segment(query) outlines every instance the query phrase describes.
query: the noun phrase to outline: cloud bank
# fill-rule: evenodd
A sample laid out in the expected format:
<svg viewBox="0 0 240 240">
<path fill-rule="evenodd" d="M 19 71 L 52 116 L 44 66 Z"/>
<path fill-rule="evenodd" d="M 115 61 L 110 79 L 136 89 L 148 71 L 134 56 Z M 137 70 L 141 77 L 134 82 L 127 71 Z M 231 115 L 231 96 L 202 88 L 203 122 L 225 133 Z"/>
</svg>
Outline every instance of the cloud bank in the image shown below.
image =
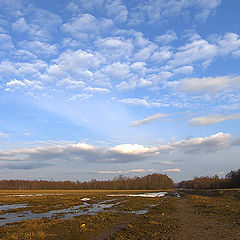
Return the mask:
<svg viewBox="0 0 240 240">
<path fill-rule="evenodd" d="M 156 158 L 161 155 L 168 155 L 178 151 L 186 154 L 209 153 L 218 151 L 239 145 L 239 139 L 235 139 L 229 134 L 221 132 L 210 136 L 202 138 L 202 137 L 187 139 L 175 142 L 169 143 L 156 147 L 145 146 L 137 144 L 122 144 L 111 147 L 104 147 L 96 146 L 84 143 L 70 144 L 63 144 L 32 148 L 27 149 L 4 151 L 0 151 L 0 158 L 1 162 L 0 166 L 3 168 L 16 169 L 22 168 L 27 169 L 43 167 L 49 165 L 57 165 L 63 163 L 69 163 L 73 162 L 88 163 L 100 162 L 111 163 L 123 163 L 138 162 Z"/>
</svg>

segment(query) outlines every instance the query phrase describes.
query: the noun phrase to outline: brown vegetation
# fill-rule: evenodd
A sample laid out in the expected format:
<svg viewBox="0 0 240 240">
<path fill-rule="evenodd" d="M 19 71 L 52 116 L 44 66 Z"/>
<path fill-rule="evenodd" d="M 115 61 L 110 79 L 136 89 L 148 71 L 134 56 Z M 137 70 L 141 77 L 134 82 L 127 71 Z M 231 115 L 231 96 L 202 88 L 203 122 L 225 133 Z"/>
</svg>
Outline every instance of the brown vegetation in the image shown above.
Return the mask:
<svg viewBox="0 0 240 240">
<path fill-rule="evenodd" d="M 209 176 L 203 177 L 196 177 L 192 180 L 185 181 L 181 181 L 177 186 L 178 188 L 189 189 L 215 189 L 232 188 L 236 188 L 240 187 L 240 169 L 237 169 L 239 170 L 229 172 L 226 176 L 225 178 L 220 178 L 216 175 L 213 177 L 207 177 Z"/>
<path fill-rule="evenodd" d="M 154 173 L 154 174 L 149 175 L 142 177 L 136 177 L 130 178 L 122 176 L 117 177 L 112 180 L 100 181 L 94 179 L 88 182 L 82 182 L 76 181 L 78 182 L 66 181 L 49 181 L 39 180 L 41 181 L 35 180 L 32 181 L 28 180 L 0 180 L 0 190 L 61 190 L 59 189 L 66 190 L 86 190 L 90 189 L 92 190 L 96 189 L 115 190 L 142 190 L 165 189 L 169 189 L 173 187 L 173 180 L 166 175 Z"/>
</svg>

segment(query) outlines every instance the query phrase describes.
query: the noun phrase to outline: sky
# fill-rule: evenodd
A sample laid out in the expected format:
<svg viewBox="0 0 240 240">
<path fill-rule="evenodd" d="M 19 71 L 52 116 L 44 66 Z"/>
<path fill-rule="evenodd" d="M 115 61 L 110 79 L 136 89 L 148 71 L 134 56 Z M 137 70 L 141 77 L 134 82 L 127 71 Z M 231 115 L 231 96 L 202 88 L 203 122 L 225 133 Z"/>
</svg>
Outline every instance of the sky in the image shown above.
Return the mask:
<svg viewBox="0 0 240 240">
<path fill-rule="evenodd" d="M 238 0 L 64 0 L 0 0 L 0 179 L 25 179 L 70 180 L 112 179 L 120 174 L 130 177 L 147 175 L 155 172 L 168 175 L 176 182 L 196 176 L 212 176 L 216 174 L 223 178 L 227 172 L 240 168 L 240 17 L 239 12 L 240 4 Z"/>
</svg>

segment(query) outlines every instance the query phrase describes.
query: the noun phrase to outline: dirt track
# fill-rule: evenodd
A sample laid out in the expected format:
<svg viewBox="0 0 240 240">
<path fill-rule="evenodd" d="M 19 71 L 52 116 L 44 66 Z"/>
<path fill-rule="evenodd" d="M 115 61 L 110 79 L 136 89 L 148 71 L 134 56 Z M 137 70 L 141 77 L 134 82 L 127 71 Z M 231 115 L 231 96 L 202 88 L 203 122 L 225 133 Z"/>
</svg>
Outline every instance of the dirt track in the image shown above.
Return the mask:
<svg viewBox="0 0 240 240">
<path fill-rule="evenodd" d="M 188 195 L 178 199 L 170 200 L 169 202 L 165 202 L 154 209 L 150 213 L 145 216 L 142 216 L 132 222 L 131 228 L 120 229 L 110 237 L 104 239 L 146 239 L 161 240 L 165 239 L 178 240 L 213 240 L 217 239 L 238 240 L 240 239 L 240 215 L 239 200 L 229 199 L 230 198 L 211 197 L 196 195 Z"/>
<path fill-rule="evenodd" d="M 212 213 L 207 214 L 202 212 L 201 210 L 197 210 L 197 208 L 186 199 L 182 199 L 175 202 L 173 207 L 175 217 L 177 218 L 180 224 L 180 228 L 176 231 L 172 232 L 170 235 L 171 239 L 193 240 L 199 240 L 210 239 L 208 240 L 217 239 L 227 239 L 231 240 L 236 239 L 240 239 L 240 225 L 237 225 L 227 216 L 218 217 Z"/>
</svg>

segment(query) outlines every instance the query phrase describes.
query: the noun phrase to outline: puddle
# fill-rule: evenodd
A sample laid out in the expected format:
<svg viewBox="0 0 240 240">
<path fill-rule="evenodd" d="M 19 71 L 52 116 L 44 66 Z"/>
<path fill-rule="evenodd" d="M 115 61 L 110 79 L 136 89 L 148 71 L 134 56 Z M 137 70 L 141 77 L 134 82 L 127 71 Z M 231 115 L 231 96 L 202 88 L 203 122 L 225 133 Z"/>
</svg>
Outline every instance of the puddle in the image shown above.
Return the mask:
<svg viewBox="0 0 240 240">
<path fill-rule="evenodd" d="M 13 195 L 6 195 L 3 197 L 28 197 L 43 196 L 55 196 L 64 195 L 62 194 L 17 194 Z"/>
<path fill-rule="evenodd" d="M 85 214 L 91 215 L 95 215 L 99 213 L 99 212 L 114 211 L 113 209 L 109 209 L 119 204 L 121 202 L 115 203 L 107 203 L 104 201 L 95 204 L 89 205 L 91 204 L 85 203 L 69 208 L 66 209 L 54 210 L 44 213 L 34 213 L 30 210 L 16 213 L 7 213 L 0 215 L 0 227 L 1 227 L 7 224 L 12 223 L 20 222 L 26 220 L 38 219 L 47 218 L 52 218 L 54 217 L 63 219 L 67 219 L 71 218 Z M 1 206 L 3 211 L 4 210 L 13 209 L 22 207 L 26 207 L 29 205 L 23 204 L 14 204 L 12 205 L 5 205 Z M 109 201 L 108 199 L 107 202 Z M 114 200 L 109 200 L 112 201 Z"/>
<path fill-rule="evenodd" d="M 178 198 L 181 198 L 181 195 L 177 192 L 175 192 L 175 196 Z"/>
<path fill-rule="evenodd" d="M 63 219 L 67 219 L 79 216 L 84 214 L 91 215 L 95 215 L 101 212 L 118 212 L 118 210 L 113 208 L 126 200 L 120 199 L 109 199 L 98 202 L 99 203 L 90 204 L 86 201 L 89 201 L 87 197 L 82 199 L 82 204 L 72 207 L 66 209 L 54 210 L 43 213 L 34 213 L 30 210 L 12 213 L 13 212 L 8 212 L 4 214 L 0 215 L 0 228 L 8 224 L 13 223 L 20 222 L 26 220 L 38 219 L 47 218 L 52 218 L 54 217 Z M 151 198 L 156 197 L 167 197 L 167 192 L 159 192 L 157 193 L 133 194 L 127 194 L 109 195 L 106 196 L 110 197 L 151 197 Z M 8 210 L 21 208 L 30 207 L 29 205 L 25 204 L 12 204 L 10 205 L 4 205 L 0 206 L 0 211 L 3 210 L 8 211 Z M 153 205 L 149 205 L 146 209 L 137 211 L 124 211 L 124 213 L 130 213 L 139 215 L 146 214 L 152 208 L 160 204 L 160 203 Z M 177 193 L 173 193 L 177 198 L 182 197 Z M 52 194 L 55 195 L 57 194 Z M 26 196 L 28 195 L 23 195 Z M 37 195 L 32 195 L 35 196 Z"/>
<path fill-rule="evenodd" d="M 120 194 L 112 195 L 108 195 L 106 196 L 113 197 L 163 197 L 168 193 L 166 192 L 160 192 L 158 193 L 152 193 L 136 194 Z"/>
<path fill-rule="evenodd" d="M 7 211 L 13 209 L 24 208 L 29 206 L 26 204 L 12 204 L 10 205 L 1 205 L 0 207 L 0 211 Z"/>
</svg>

